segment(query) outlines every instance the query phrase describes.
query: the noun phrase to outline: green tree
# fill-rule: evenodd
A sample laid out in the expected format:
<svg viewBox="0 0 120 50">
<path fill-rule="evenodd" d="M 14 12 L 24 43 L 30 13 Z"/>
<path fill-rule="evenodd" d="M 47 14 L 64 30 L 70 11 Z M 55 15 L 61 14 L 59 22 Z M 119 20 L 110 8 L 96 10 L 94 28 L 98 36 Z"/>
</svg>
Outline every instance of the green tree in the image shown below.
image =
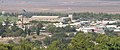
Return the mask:
<svg viewBox="0 0 120 50">
<path fill-rule="evenodd" d="M 54 25 L 48 25 L 46 28 L 47 31 L 53 34 L 56 32 L 56 26 Z"/>
<path fill-rule="evenodd" d="M 42 23 L 38 23 L 36 27 L 37 27 L 36 30 L 37 35 L 41 34 L 40 33 L 40 29 L 41 30 L 43 26 Z"/>
<path fill-rule="evenodd" d="M 75 27 L 73 26 L 67 25 L 69 26 L 67 26 L 63 29 L 67 32 L 75 32 Z"/>
<path fill-rule="evenodd" d="M 64 43 L 63 44 L 61 40 L 59 40 L 52 42 L 52 44 L 46 49 L 49 50 L 63 50 L 64 49 L 66 45 Z"/>
</svg>

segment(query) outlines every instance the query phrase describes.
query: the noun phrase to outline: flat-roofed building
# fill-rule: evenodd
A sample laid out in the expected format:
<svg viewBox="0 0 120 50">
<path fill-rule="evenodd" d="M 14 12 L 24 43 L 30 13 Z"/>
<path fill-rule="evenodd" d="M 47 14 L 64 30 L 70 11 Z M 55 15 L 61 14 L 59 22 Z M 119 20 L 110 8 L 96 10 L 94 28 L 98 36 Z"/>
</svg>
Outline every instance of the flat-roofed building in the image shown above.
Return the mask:
<svg viewBox="0 0 120 50">
<path fill-rule="evenodd" d="M 17 23 L 18 25 L 22 25 L 26 23 L 29 23 L 31 21 L 42 21 L 55 22 L 63 22 L 61 23 L 67 22 L 71 22 L 72 20 L 71 21 L 72 15 L 70 15 L 67 17 L 54 16 L 32 16 L 31 18 L 27 18 L 22 15 L 19 15 L 18 17 L 19 21 Z"/>
<path fill-rule="evenodd" d="M 31 20 L 42 21 L 46 21 L 55 22 L 59 22 L 60 21 L 60 17 L 58 16 L 33 16 L 28 20 L 33 21 Z"/>
</svg>

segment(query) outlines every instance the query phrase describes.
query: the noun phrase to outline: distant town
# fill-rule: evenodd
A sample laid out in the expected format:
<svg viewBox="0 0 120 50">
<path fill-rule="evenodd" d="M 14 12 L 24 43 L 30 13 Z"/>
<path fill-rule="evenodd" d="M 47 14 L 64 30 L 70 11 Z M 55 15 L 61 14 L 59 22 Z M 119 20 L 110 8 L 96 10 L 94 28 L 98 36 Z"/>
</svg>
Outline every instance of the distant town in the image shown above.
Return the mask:
<svg viewBox="0 0 120 50">
<path fill-rule="evenodd" d="M 77 48 L 69 48 L 72 44 L 74 47 L 74 43 L 71 42 L 76 42 L 78 41 L 74 39 L 80 38 L 82 39 L 77 39 L 80 40 L 78 43 L 82 40 L 87 40 L 91 43 L 93 43 L 89 45 L 95 44 L 95 46 L 101 44 L 102 46 L 102 42 L 97 42 L 101 39 L 98 38 L 102 37 L 105 40 L 104 38 L 110 38 L 115 36 L 116 37 L 120 37 L 120 14 L 116 14 L 98 13 L 91 13 L 87 12 L 83 13 L 49 13 L 51 12 L 46 13 L 42 12 L 38 13 L 27 12 L 26 10 L 21 10 L 24 12 L 22 13 L 9 13 L 5 11 L 2 11 L 0 14 L 0 41 L 1 43 L 9 45 L 10 44 L 18 45 L 19 46 L 15 47 L 7 46 L 12 50 L 31 50 L 62 50 L 69 49 L 73 50 L 74 49 L 76 50 Z M 57 45 L 57 41 L 58 43 L 58 45 L 63 44 L 65 44 L 62 46 L 55 46 L 53 45 Z M 116 49 L 120 49 L 120 47 L 119 48 L 115 48 L 112 50 Z M 87 49 L 90 47 L 83 46 L 86 47 Z M 63 47 L 64 48 L 59 48 L 59 47 Z M 119 40 L 120 42 L 120 38 L 118 38 Z M 84 42 L 86 42 L 85 44 L 88 42 L 86 41 Z M 120 46 L 117 42 L 116 42 L 118 45 Z M 21 47 L 22 48 L 16 48 L 19 47 Z M 88 34 L 89 36 L 85 35 Z M 91 38 L 92 40 L 88 39 Z M 21 45 L 23 44 L 23 46 L 22 47 Z M 107 40 L 109 41 L 110 40 L 106 39 Z M 108 43 L 106 41 L 104 42 Z M 31 44 L 31 46 L 28 45 Z M 87 50 L 84 48 L 83 48 L 83 49 Z M 95 49 L 96 50 L 100 48 Z M 68 45 L 71 44 L 70 46 Z M 51 48 L 54 47 L 56 48 Z M 81 44 L 83 44 L 82 42 Z M 118 47 L 117 45 L 116 47 Z M 110 47 L 109 49 L 111 49 Z M 67 45 L 69 46 L 66 46 Z"/>
</svg>

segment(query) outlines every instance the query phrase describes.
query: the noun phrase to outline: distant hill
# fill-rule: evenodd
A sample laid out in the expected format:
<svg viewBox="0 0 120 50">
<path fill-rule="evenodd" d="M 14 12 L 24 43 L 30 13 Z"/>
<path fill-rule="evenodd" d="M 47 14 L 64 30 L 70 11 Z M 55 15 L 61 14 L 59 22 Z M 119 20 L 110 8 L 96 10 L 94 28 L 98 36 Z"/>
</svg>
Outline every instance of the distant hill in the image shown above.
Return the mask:
<svg viewBox="0 0 120 50">
<path fill-rule="evenodd" d="M 119 13 L 120 11 L 119 12 L 120 8 L 119 9 L 120 5 L 120 0 L 0 0 L 0 11 L 1 11 L 5 10 L 3 11 L 16 12 L 21 12 L 22 9 L 25 9 L 29 11 L 36 12 L 41 12 L 39 11 L 48 12 L 100 12 L 115 13 Z"/>
</svg>

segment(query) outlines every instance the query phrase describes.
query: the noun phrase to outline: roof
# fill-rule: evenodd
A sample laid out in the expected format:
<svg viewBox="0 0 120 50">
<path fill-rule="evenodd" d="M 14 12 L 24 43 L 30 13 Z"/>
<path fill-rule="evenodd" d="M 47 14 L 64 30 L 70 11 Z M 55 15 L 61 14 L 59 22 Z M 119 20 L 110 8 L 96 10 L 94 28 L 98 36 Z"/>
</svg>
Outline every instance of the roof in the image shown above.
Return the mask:
<svg viewBox="0 0 120 50">
<path fill-rule="evenodd" d="M 59 16 L 33 16 L 30 18 L 59 18 Z"/>
<path fill-rule="evenodd" d="M 61 19 L 64 19 L 69 18 L 71 17 L 61 17 Z"/>
</svg>

